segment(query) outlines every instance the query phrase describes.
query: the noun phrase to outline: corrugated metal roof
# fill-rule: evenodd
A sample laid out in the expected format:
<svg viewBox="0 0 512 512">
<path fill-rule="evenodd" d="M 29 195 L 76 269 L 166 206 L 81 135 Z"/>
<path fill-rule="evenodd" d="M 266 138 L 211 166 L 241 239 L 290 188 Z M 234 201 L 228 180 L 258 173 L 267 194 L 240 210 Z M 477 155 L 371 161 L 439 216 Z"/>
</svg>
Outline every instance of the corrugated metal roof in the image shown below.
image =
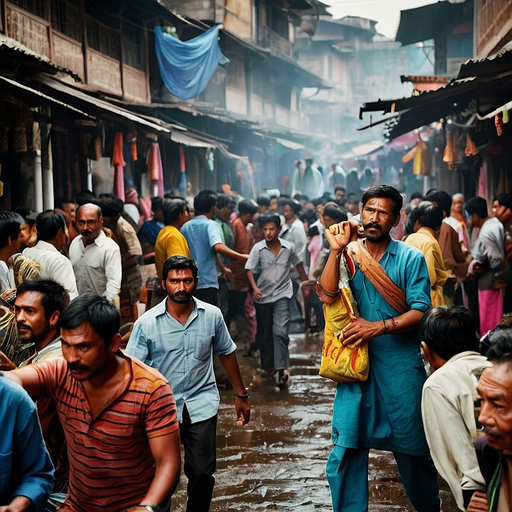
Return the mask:
<svg viewBox="0 0 512 512">
<path fill-rule="evenodd" d="M 55 64 L 48 58 L 35 52 L 22 44 L 20 42 L 0 33 L 0 50 L 10 50 L 17 53 L 20 53 L 45 65 L 57 72 L 63 72 L 71 76 L 75 81 L 79 82 L 83 81 L 81 77 L 73 71 L 67 68 Z"/>
</svg>

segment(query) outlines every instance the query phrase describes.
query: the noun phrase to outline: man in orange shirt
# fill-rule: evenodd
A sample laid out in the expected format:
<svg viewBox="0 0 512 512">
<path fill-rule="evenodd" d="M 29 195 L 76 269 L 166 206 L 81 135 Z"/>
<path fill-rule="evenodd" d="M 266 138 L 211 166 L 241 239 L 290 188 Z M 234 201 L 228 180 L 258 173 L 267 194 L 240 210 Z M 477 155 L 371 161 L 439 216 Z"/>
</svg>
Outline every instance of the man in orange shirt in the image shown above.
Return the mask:
<svg viewBox="0 0 512 512">
<path fill-rule="evenodd" d="M 112 512 L 146 510 L 169 511 L 169 501 L 178 481 L 181 467 L 179 434 L 175 403 L 170 386 L 160 373 L 125 355 L 119 350 L 121 339 L 119 332 L 120 317 L 118 309 L 105 298 L 90 294 L 83 294 L 74 300 L 60 316 L 63 358 L 57 358 L 6 373 L 5 376 L 21 384 L 32 397 L 49 396 L 53 398 L 67 443 L 70 467 L 68 497 L 59 510 L 64 511 Z"/>
</svg>

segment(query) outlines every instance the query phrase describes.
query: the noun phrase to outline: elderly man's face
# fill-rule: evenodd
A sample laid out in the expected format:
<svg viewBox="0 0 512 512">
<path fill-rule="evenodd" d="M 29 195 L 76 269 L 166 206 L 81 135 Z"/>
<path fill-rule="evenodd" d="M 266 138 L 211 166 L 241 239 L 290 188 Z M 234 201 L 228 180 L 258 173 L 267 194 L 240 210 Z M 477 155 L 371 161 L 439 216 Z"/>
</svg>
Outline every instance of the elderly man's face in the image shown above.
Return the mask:
<svg viewBox="0 0 512 512">
<path fill-rule="evenodd" d="M 479 418 L 480 423 L 482 424 L 490 446 L 495 449 L 500 450 L 509 450 L 512 454 L 512 364 L 508 362 L 495 364 L 483 371 L 478 387 L 478 392 L 481 398 L 481 412 Z"/>
</svg>

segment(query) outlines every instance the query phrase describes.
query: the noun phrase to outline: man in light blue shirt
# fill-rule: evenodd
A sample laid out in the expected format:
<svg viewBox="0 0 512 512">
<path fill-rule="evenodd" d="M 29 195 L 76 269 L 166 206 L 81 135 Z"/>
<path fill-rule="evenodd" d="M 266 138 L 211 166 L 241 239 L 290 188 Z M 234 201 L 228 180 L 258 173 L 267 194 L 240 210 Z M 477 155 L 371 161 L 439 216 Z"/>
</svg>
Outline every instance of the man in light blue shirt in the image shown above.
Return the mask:
<svg viewBox="0 0 512 512">
<path fill-rule="evenodd" d="M 197 298 L 210 304 L 218 306 L 218 274 L 216 262 L 223 271 L 223 263 L 216 257 L 217 253 L 228 258 L 246 261 L 248 257 L 231 249 L 224 243 L 220 225 L 213 220 L 217 198 L 216 193 L 210 190 L 202 190 L 194 199 L 195 217 L 184 224 L 181 230 L 187 241 L 192 259 L 196 259 L 199 270 L 199 282 L 194 293 Z"/>
<path fill-rule="evenodd" d="M 44 505 L 52 489 L 54 469 L 44 443 L 36 407 L 30 397 L 20 386 L 0 375 L 0 509 L 10 506 L 9 510 L 16 510 L 23 511 L 34 510 L 38 512 L 44 510 Z"/>
<path fill-rule="evenodd" d="M 164 264 L 162 286 L 168 295 L 166 299 L 140 317 L 135 324 L 125 352 L 159 370 L 169 380 L 176 400 L 181 439 L 185 450 L 185 461 L 184 470 L 188 480 L 188 497 L 187 512 L 208 512 L 213 490 L 216 461 L 216 451 L 215 447 L 217 416 L 220 399 L 213 368 L 213 353 L 217 354 L 228 377 L 233 385 L 236 395 L 235 405 L 238 422 L 243 425 L 249 421 L 250 415 L 249 397 L 241 376 L 236 354 L 236 345 L 232 340 L 218 308 L 193 297 L 198 281 L 198 269 L 195 260 L 179 255 L 169 257 Z"/>
</svg>

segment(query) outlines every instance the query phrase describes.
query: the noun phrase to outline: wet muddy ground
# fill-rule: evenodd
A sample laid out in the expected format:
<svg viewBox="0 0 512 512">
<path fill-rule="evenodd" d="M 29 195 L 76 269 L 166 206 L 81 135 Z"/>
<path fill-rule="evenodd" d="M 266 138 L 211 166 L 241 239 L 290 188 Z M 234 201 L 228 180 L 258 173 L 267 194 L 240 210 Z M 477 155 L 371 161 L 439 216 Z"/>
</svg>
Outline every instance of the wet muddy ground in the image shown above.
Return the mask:
<svg viewBox="0 0 512 512">
<path fill-rule="evenodd" d="M 271 382 L 261 376 L 258 359 L 243 357 L 243 352 L 239 351 L 239 360 L 246 384 L 250 390 L 252 409 L 251 422 L 244 427 L 235 426 L 234 395 L 232 390 L 222 389 L 217 438 L 218 458 L 215 491 L 210 512 L 261 511 L 292 511 L 297 512 L 332 511 L 329 489 L 325 475 L 325 464 L 331 448 L 330 437 L 330 425 L 335 384 L 318 376 L 322 338 L 293 333 L 290 346 L 292 383 L 288 389 L 280 390 Z M 403 489 L 393 457 L 390 453 L 373 451 L 370 454 L 369 481 L 370 497 L 369 511 L 413 511 Z M 186 478 L 183 474 L 181 481 L 172 501 L 172 511 L 184 512 L 186 507 Z M 445 483 L 440 480 L 443 512 L 456 512 L 457 508 Z"/>
</svg>

